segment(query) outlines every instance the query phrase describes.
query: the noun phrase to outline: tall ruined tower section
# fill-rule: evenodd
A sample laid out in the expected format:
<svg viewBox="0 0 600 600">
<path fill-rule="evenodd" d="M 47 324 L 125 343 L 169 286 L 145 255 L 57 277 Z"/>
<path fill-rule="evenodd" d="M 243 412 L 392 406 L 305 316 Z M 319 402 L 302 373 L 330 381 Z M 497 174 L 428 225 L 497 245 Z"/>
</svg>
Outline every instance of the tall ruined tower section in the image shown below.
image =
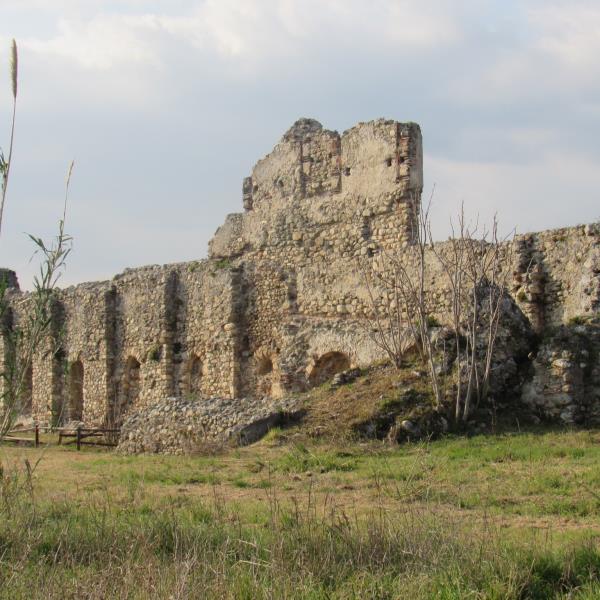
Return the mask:
<svg viewBox="0 0 600 600">
<path fill-rule="evenodd" d="M 300 119 L 287 131 L 272 152 L 258 162 L 243 183 L 243 205 L 246 212 L 229 215 L 209 244 L 210 259 L 229 261 L 239 269 L 238 338 L 239 390 L 242 395 L 280 395 L 308 387 L 320 378 L 315 374 L 325 355 L 337 364 L 365 364 L 379 357 L 378 351 L 366 337 L 360 324 L 371 307 L 360 271 L 360 261 L 369 260 L 381 249 L 394 250 L 411 241 L 422 189 L 422 143 L 419 125 L 382 119 L 357 125 L 342 134 L 324 129 L 315 119 Z"/>
<path fill-rule="evenodd" d="M 402 232 L 407 239 L 412 235 L 412 220 L 418 207 L 422 186 L 422 141 L 420 129 L 417 124 L 383 120 L 360 124 L 342 134 L 324 129 L 315 119 L 301 119 L 294 124 L 271 153 L 256 164 L 251 175 L 243 182 L 243 205 L 245 210 L 266 213 L 277 210 L 283 201 L 288 203 L 288 209 L 303 212 L 310 218 L 310 204 L 301 205 L 315 198 L 337 197 L 340 204 L 337 208 L 339 216 L 359 216 L 369 218 L 378 215 L 397 213 L 396 234 Z M 361 215 L 352 215 L 362 206 Z"/>
</svg>

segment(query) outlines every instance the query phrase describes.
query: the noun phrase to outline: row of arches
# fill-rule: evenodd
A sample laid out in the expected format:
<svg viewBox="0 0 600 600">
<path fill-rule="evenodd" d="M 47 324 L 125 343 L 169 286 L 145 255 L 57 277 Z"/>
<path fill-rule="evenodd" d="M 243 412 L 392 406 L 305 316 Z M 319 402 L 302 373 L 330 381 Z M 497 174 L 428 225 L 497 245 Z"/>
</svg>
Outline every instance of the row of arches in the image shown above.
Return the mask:
<svg viewBox="0 0 600 600">
<path fill-rule="evenodd" d="M 85 367 L 80 359 L 70 363 L 65 374 L 64 386 L 65 394 L 55 412 L 56 422 L 82 421 L 84 416 Z M 125 362 L 118 386 L 117 396 L 112 412 L 114 421 L 119 423 L 131 407 L 137 404 L 141 392 L 142 382 L 140 361 L 134 356 L 129 356 Z M 351 367 L 351 361 L 347 355 L 338 351 L 330 351 L 312 361 L 307 370 L 307 382 L 309 387 L 316 387 L 331 379 L 335 374 Z M 179 393 L 193 397 L 199 397 L 202 392 L 205 365 L 199 356 L 194 354 L 189 359 L 182 374 L 178 388 Z M 272 396 L 279 388 L 277 373 L 274 367 L 274 358 L 267 354 L 258 355 L 255 368 L 257 377 L 257 394 Z M 33 371 L 30 366 L 25 375 L 21 399 L 22 413 L 26 415 L 32 415 Z"/>
<path fill-rule="evenodd" d="M 140 394 L 142 382 L 141 373 L 141 364 L 134 356 L 130 356 L 126 361 L 122 379 L 122 390 L 119 405 L 115 416 L 118 423 L 131 407 L 137 404 Z M 188 361 L 183 378 L 183 389 L 179 391 L 189 396 L 196 397 L 201 394 L 202 382 L 204 371 L 204 364 L 198 355 L 192 355 Z"/>
<path fill-rule="evenodd" d="M 316 387 L 331 379 L 334 375 L 351 367 L 351 361 L 348 355 L 339 351 L 331 351 L 322 355 L 313 361 L 307 372 L 308 387 Z M 141 366 L 138 360 L 131 355 L 126 362 L 123 383 L 123 399 L 122 414 L 137 402 L 139 396 L 141 384 L 140 370 Z M 198 355 L 191 355 L 183 375 L 180 393 L 193 397 L 201 396 L 204 371 L 204 364 Z M 258 394 L 272 395 L 275 390 L 275 375 L 273 358 L 268 355 L 261 355 L 257 358 L 256 371 L 258 378 Z M 83 368 L 74 363 L 72 367 L 70 396 L 74 407 L 83 406 L 82 384 L 83 380 Z"/>
<path fill-rule="evenodd" d="M 119 421 L 131 407 L 137 404 L 141 391 L 142 381 L 140 360 L 133 356 L 129 356 L 126 360 L 121 379 L 121 385 L 120 398 L 117 398 L 118 409 L 115 416 Z M 81 361 L 75 361 L 69 369 L 68 397 L 69 403 L 69 419 L 74 420 L 81 420 L 83 416 L 84 397 L 83 393 L 84 371 Z M 203 364 L 199 357 L 195 355 L 189 359 L 185 380 L 185 393 L 195 397 L 200 394 L 203 374 Z"/>
</svg>

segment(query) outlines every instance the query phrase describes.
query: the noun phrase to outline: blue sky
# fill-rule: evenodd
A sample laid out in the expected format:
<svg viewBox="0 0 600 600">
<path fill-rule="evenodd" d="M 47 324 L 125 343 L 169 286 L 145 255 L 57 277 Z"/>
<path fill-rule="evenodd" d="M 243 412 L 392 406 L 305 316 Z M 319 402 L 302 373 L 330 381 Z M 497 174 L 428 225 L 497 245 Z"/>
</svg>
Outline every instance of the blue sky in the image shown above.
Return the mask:
<svg viewBox="0 0 600 600">
<path fill-rule="evenodd" d="M 229 212 L 241 211 L 241 180 L 299 116 L 317 117 L 326 127 L 341 131 L 358 122 L 382 117 L 419 122 L 424 135 L 426 191 L 435 183 L 434 232 L 441 239 L 448 233 L 448 219 L 463 201 L 468 212 L 487 220 L 496 211 L 506 230 L 528 231 L 586 222 L 600 218 L 600 60 L 600 4 L 596 1 L 524 0 L 520 2 L 475 0 L 124 0 L 117 2 L 90 0 L 0 0 L 0 146 L 7 145 L 10 102 L 8 59 L 10 39 L 16 36 L 20 49 L 20 91 L 14 164 L 0 248 L 0 262 L 17 270 L 23 286 L 28 287 L 35 264 L 24 231 L 50 237 L 56 229 L 66 170 L 71 159 L 76 159 L 67 228 L 76 240 L 64 283 L 109 278 L 126 267 L 197 259 L 206 255 L 207 241 Z"/>
</svg>

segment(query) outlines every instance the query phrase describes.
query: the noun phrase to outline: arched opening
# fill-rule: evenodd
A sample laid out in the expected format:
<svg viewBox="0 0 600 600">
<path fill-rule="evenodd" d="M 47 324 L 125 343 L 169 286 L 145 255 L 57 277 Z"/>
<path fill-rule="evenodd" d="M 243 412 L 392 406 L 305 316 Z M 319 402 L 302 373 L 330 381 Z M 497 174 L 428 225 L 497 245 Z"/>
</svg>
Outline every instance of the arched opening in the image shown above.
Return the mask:
<svg viewBox="0 0 600 600">
<path fill-rule="evenodd" d="M 316 360 L 308 375 L 309 383 L 311 387 L 318 386 L 332 378 L 335 374 L 341 372 L 350 368 L 350 359 L 343 353 L 334 351 L 324 354 Z"/>
<path fill-rule="evenodd" d="M 72 363 L 69 370 L 69 380 L 68 384 L 69 400 L 69 416 L 70 420 L 81 421 L 83 418 L 83 396 L 84 370 L 82 362 L 78 360 Z"/>
<path fill-rule="evenodd" d="M 66 360 L 67 356 L 64 348 L 58 348 L 54 354 L 52 361 L 52 375 L 54 382 L 51 394 L 52 399 L 51 404 L 51 422 L 53 426 L 63 426 L 68 419 L 68 398 L 66 398 L 65 381 L 67 374 Z"/>
<path fill-rule="evenodd" d="M 198 397 L 201 395 L 202 378 L 203 372 L 203 366 L 202 362 L 198 356 L 194 355 L 189 359 L 188 372 L 187 391 L 189 396 Z"/>
<path fill-rule="evenodd" d="M 136 405 L 140 391 L 140 363 L 135 357 L 131 356 L 126 361 L 123 384 L 123 394 L 121 408 L 119 416 L 121 420 L 129 408 Z"/>
<path fill-rule="evenodd" d="M 262 396 L 272 396 L 273 378 L 273 361 L 271 357 L 267 355 L 257 357 L 256 372 L 258 377 L 257 386 L 258 394 Z"/>
<path fill-rule="evenodd" d="M 273 369 L 273 364 L 272 359 L 268 356 L 263 356 L 258 360 L 257 371 L 258 375 L 263 376 L 272 373 Z"/>
<path fill-rule="evenodd" d="M 32 412 L 33 379 L 33 369 L 31 363 L 25 371 L 24 376 L 21 394 L 21 408 L 20 413 L 24 416 L 31 416 Z"/>
</svg>

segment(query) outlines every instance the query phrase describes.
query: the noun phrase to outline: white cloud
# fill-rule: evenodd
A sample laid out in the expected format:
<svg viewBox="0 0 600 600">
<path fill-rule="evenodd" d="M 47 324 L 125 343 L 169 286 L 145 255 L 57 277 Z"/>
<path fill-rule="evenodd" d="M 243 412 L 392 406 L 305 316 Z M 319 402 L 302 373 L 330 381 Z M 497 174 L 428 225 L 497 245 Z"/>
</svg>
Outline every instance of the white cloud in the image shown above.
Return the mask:
<svg viewBox="0 0 600 600">
<path fill-rule="evenodd" d="M 596 58 L 600 53 L 600 5 L 596 2 L 537 0 L 529 0 L 523 4 L 524 14 L 513 39 L 505 40 L 489 51 L 488 60 L 481 64 L 475 76 L 470 72 L 459 78 L 453 88 L 453 95 L 461 101 L 475 105 L 490 104 L 507 106 L 511 103 L 534 101 L 547 102 L 551 93 L 561 98 L 569 97 L 581 98 L 583 91 L 600 92 L 600 64 Z"/>
<path fill-rule="evenodd" d="M 124 63 L 142 63 L 157 64 L 160 60 L 161 42 L 159 36 L 163 33 L 200 51 L 245 63 L 259 61 L 264 64 L 283 55 L 305 53 L 323 46 L 359 41 L 377 46 L 430 48 L 453 42 L 459 38 L 459 25 L 449 3 L 439 1 L 425 5 L 413 0 L 375 0 L 367 4 L 361 0 L 205 0 L 191 4 L 193 8 L 184 14 L 171 14 L 165 2 L 165 12 L 129 13 L 125 9 L 92 13 L 86 17 L 76 10 L 65 9 L 56 24 L 56 30 L 49 37 L 23 38 L 22 46 L 43 55 L 52 55 L 75 62 L 86 68 L 105 69 Z"/>
<path fill-rule="evenodd" d="M 569 2 L 557 5 L 547 4 L 541 7 L 532 8 L 529 12 L 530 23 L 536 34 L 535 46 L 540 50 L 550 56 L 558 63 L 570 69 L 575 69 L 582 74 L 598 73 L 599 68 L 597 58 L 600 54 L 600 6 L 596 3 Z"/>
<path fill-rule="evenodd" d="M 15 230 L 2 241 L 2 263 L 21 265 L 28 246 L 14 241 L 21 230 L 44 231 L 47 208 L 61 192 L 48 190 L 48 180 L 74 157 L 78 160 L 73 199 L 89 198 L 88 212 L 73 210 L 73 230 L 82 240 L 72 258 L 74 277 L 93 278 L 139 262 L 176 260 L 202 253 L 211 231 L 221 222 L 225 212 L 240 208 L 239 182 L 256 159 L 270 149 L 293 119 L 308 113 L 322 119 L 325 126 L 339 129 L 379 116 L 420 121 L 425 133 L 425 181 L 438 183 L 436 216 L 442 233 L 447 218 L 464 198 L 468 210 L 487 216 L 498 210 L 503 221 L 523 229 L 537 229 L 597 218 L 599 175 L 594 157 L 599 151 L 593 132 L 600 127 L 600 7 L 596 1 L 568 0 L 388 0 L 0 0 L 0 127 L 9 108 L 10 94 L 2 85 L 9 41 L 14 35 L 20 43 L 22 72 L 15 177 L 12 183 L 7 228 Z M 100 223 L 124 240 L 115 253 L 94 257 L 96 238 L 89 230 Z"/>
<path fill-rule="evenodd" d="M 46 58 L 57 57 L 80 64 L 83 68 L 106 70 L 123 63 L 157 63 L 158 59 L 150 43 L 141 36 L 143 22 L 137 19 L 125 17 L 99 15 L 87 21 L 60 18 L 57 24 L 57 34 L 46 40 L 31 38 L 20 39 L 20 46 Z"/>
</svg>

